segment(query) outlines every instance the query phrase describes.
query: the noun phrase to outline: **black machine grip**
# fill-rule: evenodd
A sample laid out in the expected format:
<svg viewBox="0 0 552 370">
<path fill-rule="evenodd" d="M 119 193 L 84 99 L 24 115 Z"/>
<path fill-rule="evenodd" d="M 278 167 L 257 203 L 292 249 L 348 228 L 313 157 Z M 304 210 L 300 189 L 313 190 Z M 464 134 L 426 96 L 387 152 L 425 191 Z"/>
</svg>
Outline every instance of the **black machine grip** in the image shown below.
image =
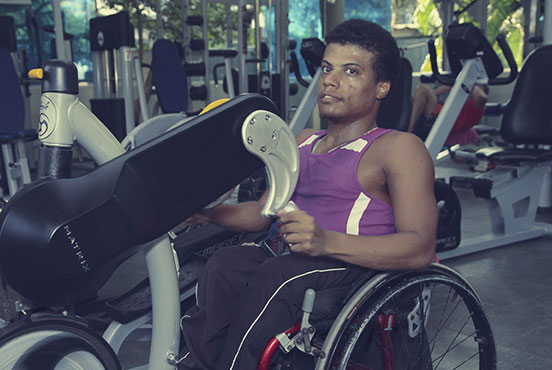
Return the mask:
<svg viewBox="0 0 552 370">
<path fill-rule="evenodd" d="M 26 186 L 14 196 L 0 214 L 0 269 L 11 287 L 26 298 L 37 304 L 52 306 L 63 306 L 93 298 L 118 265 L 136 250 L 136 246 L 156 239 L 263 167 L 262 161 L 247 151 L 241 137 L 241 127 L 246 117 L 258 109 L 278 113 L 277 108 L 269 99 L 257 94 L 244 94 L 101 166 L 81 177 L 62 179 L 44 179 Z"/>
<path fill-rule="evenodd" d="M 489 79 L 489 85 L 503 85 L 508 84 L 514 81 L 518 74 L 518 69 L 517 64 L 512 53 L 511 49 L 505 39 L 505 37 L 503 34 L 499 34 L 496 39 L 510 68 L 510 72 L 508 76 L 500 78 L 500 77 Z"/>
<path fill-rule="evenodd" d="M 298 83 L 302 85 L 303 87 L 307 87 L 309 86 L 309 82 L 305 81 L 302 76 L 300 71 L 298 59 L 296 53 L 293 51 L 290 52 L 291 69 L 295 76 Z"/>
<path fill-rule="evenodd" d="M 435 46 L 433 38 L 428 41 L 428 49 L 430 57 L 430 61 L 433 74 L 436 80 L 442 84 L 451 86 L 454 85 L 455 78 L 450 76 L 446 76 L 440 73 L 437 61 L 437 55 Z"/>
<path fill-rule="evenodd" d="M 452 39 L 449 46 L 449 41 L 448 36 L 452 33 L 447 33 L 447 48 L 452 48 L 449 52 L 449 58 L 452 66 L 453 72 L 457 74 L 462 66 L 458 57 L 470 57 L 481 56 L 488 73 L 492 76 L 487 80 L 489 85 L 502 85 L 510 83 L 516 79 L 518 72 L 518 68 L 510 48 L 503 35 L 499 34 L 496 39 L 510 68 L 510 72 L 508 76 L 504 77 L 493 77 L 503 71 L 500 61 L 489 43 L 480 32 L 480 31 L 470 24 L 461 24 L 451 26 L 450 30 L 454 28 Z M 428 42 L 428 48 L 433 76 L 442 84 L 450 86 L 454 84 L 456 76 L 453 74 L 442 74 L 439 70 L 437 62 L 437 55 L 434 40 L 430 39 Z M 459 34 L 466 37 L 463 40 L 458 38 Z M 457 51 L 453 48 L 460 48 Z"/>
</svg>

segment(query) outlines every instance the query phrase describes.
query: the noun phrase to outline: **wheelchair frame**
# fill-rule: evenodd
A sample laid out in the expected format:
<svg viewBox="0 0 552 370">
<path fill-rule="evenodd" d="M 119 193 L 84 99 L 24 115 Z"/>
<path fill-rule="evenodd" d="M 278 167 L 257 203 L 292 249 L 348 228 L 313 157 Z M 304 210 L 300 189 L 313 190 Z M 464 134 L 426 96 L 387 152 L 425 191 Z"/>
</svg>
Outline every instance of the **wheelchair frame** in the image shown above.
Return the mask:
<svg viewBox="0 0 552 370">
<path fill-rule="evenodd" d="M 343 306 L 325 337 L 322 345 L 309 353 L 317 358 L 314 370 L 333 369 L 357 369 L 352 365 L 348 365 L 349 357 L 354 348 L 354 343 L 347 343 L 345 332 L 357 317 L 362 316 L 364 312 L 368 311 L 372 320 L 377 314 L 381 330 L 383 359 L 385 370 L 394 370 L 393 363 L 392 346 L 385 332 L 391 331 L 395 320 L 394 315 L 381 315 L 380 310 L 388 301 L 401 292 L 421 282 L 439 282 L 448 284 L 455 289 L 455 293 L 468 301 L 471 316 L 477 329 L 477 334 L 475 338 L 481 356 L 479 360 L 480 369 L 496 369 L 496 351 L 491 326 L 478 296 L 469 283 L 454 270 L 437 262 L 432 264 L 426 269 L 422 271 L 392 272 L 369 272 L 368 280 L 352 293 Z M 296 346 L 303 352 L 308 352 L 299 344 L 304 343 L 304 329 L 308 328 L 303 317 L 302 322 L 280 334 L 270 341 L 262 355 L 256 370 L 268 370 L 273 356 L 278 346 L 285 352 Z M 423 301 L 418 303 L 413 310 L 409 312 L 407 319 L 410 331 L 424 331 L 422 322 L 427 322 L 430 306 L 431 292 L 424 292 Z M 340 356 L 345 352 L 343 347 L 348 345 L 349 349 L 345 357 L 336 364 L 336 355 Z M 355 335 L 360 336 L 365 326 Z M 446 356 L 442 354 L 436 358 Z"/>
</svg>

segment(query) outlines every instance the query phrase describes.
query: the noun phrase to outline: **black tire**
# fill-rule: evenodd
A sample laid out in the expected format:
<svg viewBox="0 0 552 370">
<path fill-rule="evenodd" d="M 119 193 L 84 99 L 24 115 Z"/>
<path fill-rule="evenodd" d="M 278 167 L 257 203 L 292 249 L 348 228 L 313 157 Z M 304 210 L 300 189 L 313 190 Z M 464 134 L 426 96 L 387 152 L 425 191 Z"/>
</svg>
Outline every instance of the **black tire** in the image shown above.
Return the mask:
<svg viewBox="0 0 552 370">
<path fill-rule="evenodd" d="M 115 353 L 109 345 L 102 337 L 78 322 L 62 319 L 44 319 L 46 320 L 20 322 L 10 325 L 0 337 L 0 370 L 29 370 L 33 369 L 52 370 L 120 370 L 121 366 Z"/>
<path fill-rule="evenodd" d="M 359 304 L 342 332 L 329 363 L 331 369 L 352 370 L 371 369 L 415 370 L 430 369 L 469 369 L 496 370 L 496 351 L 490 323 L 479 298 L 467 283 L 452 271 L 439 266 L 433 266 L 426 271 L 399 275 L 391 278 L 383 284 L 372 290 L 359 300 Z M 389 318 L 381 314 L 394 315 L 394 325 L 387 338 L 387 345 L 382 344 L 386 339 L 378 332 L 381 328 L 380 318 Z M 414 325 L 416 317 L 425 319 L 420 319 L 422 325 Z M 388 355 L 387 366 L 383 358 Z M 415 302 L 426 302 L 417 306 Z"/>
</svg>

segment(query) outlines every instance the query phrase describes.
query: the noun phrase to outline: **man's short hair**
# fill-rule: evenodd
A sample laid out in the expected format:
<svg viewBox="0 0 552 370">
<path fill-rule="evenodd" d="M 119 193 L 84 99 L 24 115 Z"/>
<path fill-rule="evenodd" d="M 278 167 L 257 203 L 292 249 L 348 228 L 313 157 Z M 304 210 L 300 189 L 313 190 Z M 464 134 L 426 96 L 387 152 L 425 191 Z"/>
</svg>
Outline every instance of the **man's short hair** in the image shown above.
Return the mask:
<svg viewBox="0 0 552 370">
<path fill-rule="evenodd" d="M 372 65 L 377 81 L 389 81 L 393 82 L 397 76 L 399 71 L 399 63 L 400 53 L 396 41 L 387 30 L 375 23 L 359 19 L 350 19 L 336 26 L 325 38 L 327 44 L 335 43 L 345 45 L 349 44 L 360 47 L 374 54 L 374 58 Z"/>
</svg>

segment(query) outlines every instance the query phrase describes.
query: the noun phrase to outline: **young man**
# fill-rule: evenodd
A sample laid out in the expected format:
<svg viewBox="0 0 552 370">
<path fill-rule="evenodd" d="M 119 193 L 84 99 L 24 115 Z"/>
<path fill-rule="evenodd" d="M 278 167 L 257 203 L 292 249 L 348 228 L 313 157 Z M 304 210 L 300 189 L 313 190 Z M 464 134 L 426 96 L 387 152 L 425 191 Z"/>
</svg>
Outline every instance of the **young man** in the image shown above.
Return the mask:
<svg viewBox="0 0 552 370">
<path fill-rule="evenodd" d="M 182 319 L 181 326 L 188 352 L 180 363 L 180 369 L 255 369 L 260 355 L 270 338 L 292 326 L 301 314 L 300 308 L 305 290 L 311 288 L 318 290 L 348 286 L 367 270 L 399 270 L 424 268 L 431 262 L 435 247 L 437 212 L 433 189 L 434 174 L 432 161 L 423 143 L 414 135 L 378 128 L 375 120 L 380 102 L 387 94 L 398 69 L 399 52 L 395 41 L 389 33 L 376 24 L 359 20 L 350 20 L 338 26 L 326 38 L 327 46 L 322 64 L 322 74 L 318 89 L 319 113 L 329 122 L 327 131 L 306 130 L 298 135 L 300 158 L 300 172 L 298 184 L 292 198 L 301 210 L 279 214 L 281 225 L 279 231 L 290 245 L 291 254 L 271 258 L 260 248 L 253 246 L 224 247 L 211 257 L 198 283 L 197 312 Z M 259 216 L 265 197 L 259 201 L 232 205 L 224 204 L 191 217 L 189 223 L 211 222 L 234 230 L 255 231 L 269 229 L 270 221 Z"/>
<path fill-rule="evenodd" d="M 445 142 L 446 146 L 457 144 L 463 145 L 468 143 L 477 144 L 478 137 L 476 132 L 473 128 L 481 119 L 485 112 L 485 105 L 487 101 L 488 86 L 484 85 L 475 85 L 468 97 L 450 133 Z M 441 86 L 435 89 L 431 89 L 424 85 L 417 86 L 417 88 L 412 99 L 412 112 L 407 132 L 413 132 L 423 140 L 427 137 L 444 103 L 443 99 L 438 98 L 450 90 L 451 86 Z"/>
</svg>

